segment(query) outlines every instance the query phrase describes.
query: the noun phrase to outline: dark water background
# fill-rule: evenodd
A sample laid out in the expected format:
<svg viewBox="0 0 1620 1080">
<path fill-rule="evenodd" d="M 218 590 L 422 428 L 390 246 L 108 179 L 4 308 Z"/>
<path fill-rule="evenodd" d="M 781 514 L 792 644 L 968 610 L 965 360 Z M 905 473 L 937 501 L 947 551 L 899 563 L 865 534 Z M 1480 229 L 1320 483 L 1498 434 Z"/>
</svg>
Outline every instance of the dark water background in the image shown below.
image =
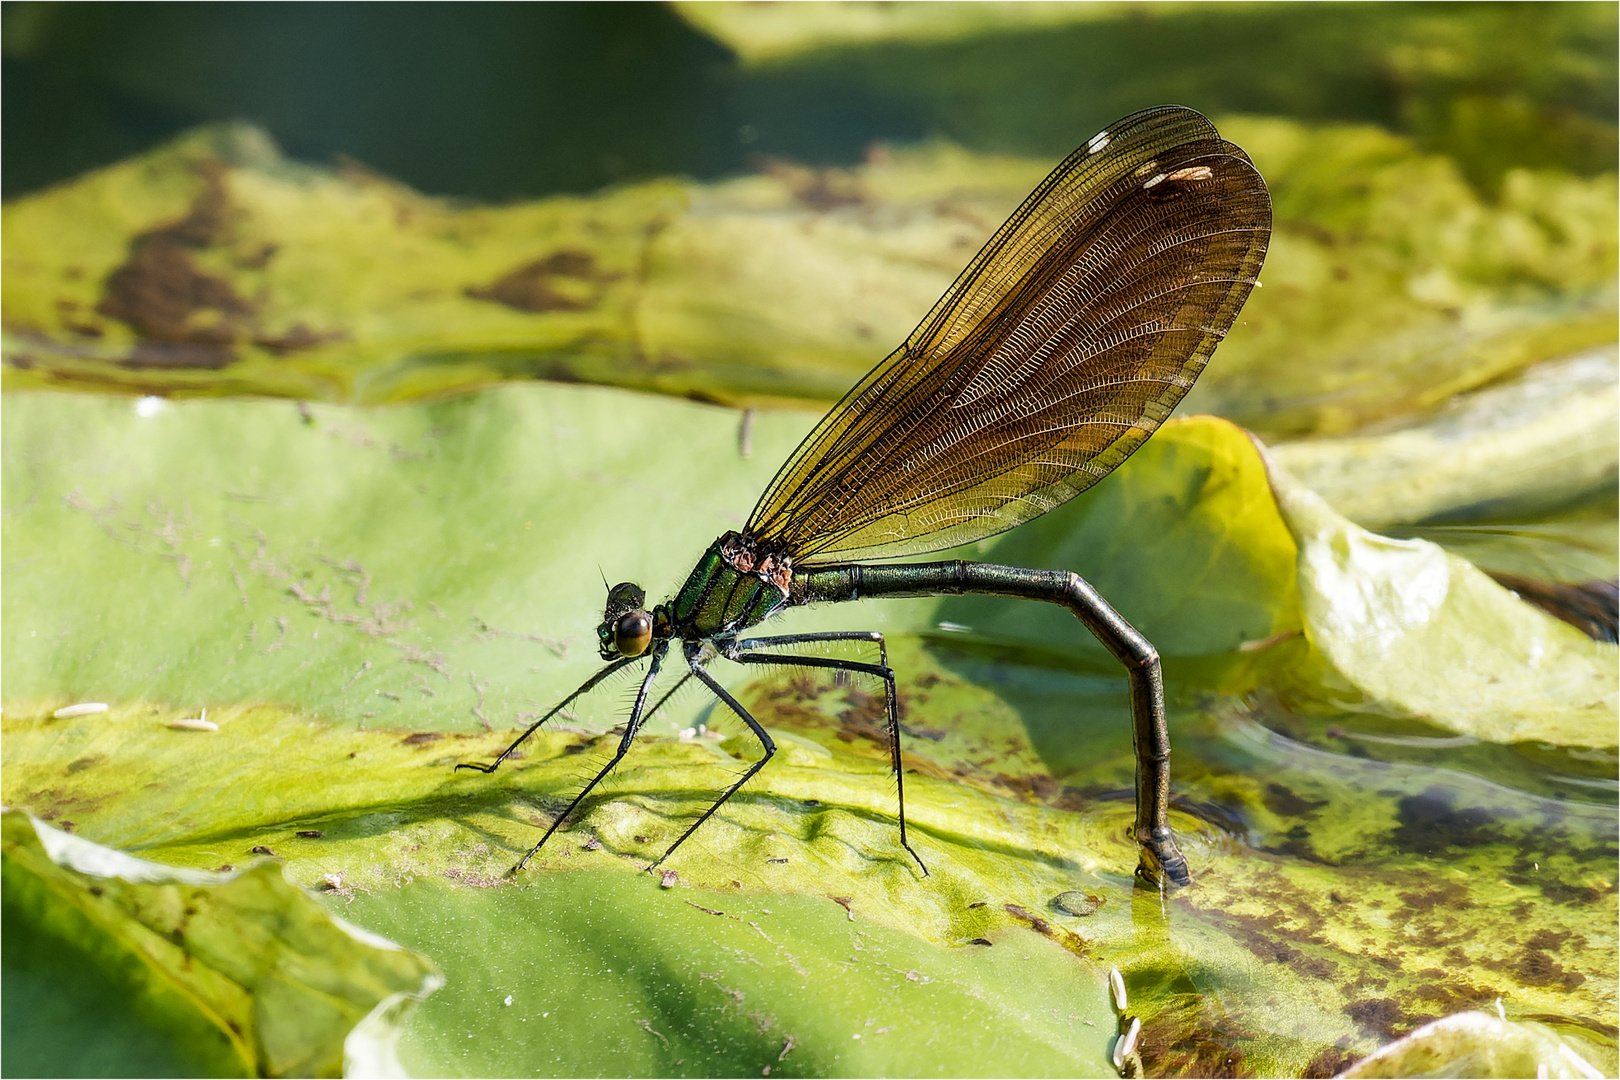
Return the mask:
<svg viewBox="0 0 1620 1080">
<path fill-rule="evenodd" d="M 1512 166 L 1555 166 L 1589 174 L 1614 167 L 1616 103 L 1616 4 L 1149 5 L 1115 8 L 1079 24 L 993 30 L 947 41 L 837 44 L 751 66 L 662 4 L 28 3 L 4 4 L 3 185 L 9 199 L 129 156 L 203 122 L 240 118 L 265 126 L 292 156 L 318 161 L 349 157 L 432 194 L 501 199 L 587 191 L 618 181 L 673 173 L 708 179 L 745 171 L 762 154 L 830 165 L 853 162 L 874 142 L 945 137 L 970 148 L 1054 158 L 1109 120 L 1138 108 L 1174 100 L 1214 115 L 1240 112 L 1380 124 L 1457 158 L 1471 178 L 1487 188 Z"/>
</svg>

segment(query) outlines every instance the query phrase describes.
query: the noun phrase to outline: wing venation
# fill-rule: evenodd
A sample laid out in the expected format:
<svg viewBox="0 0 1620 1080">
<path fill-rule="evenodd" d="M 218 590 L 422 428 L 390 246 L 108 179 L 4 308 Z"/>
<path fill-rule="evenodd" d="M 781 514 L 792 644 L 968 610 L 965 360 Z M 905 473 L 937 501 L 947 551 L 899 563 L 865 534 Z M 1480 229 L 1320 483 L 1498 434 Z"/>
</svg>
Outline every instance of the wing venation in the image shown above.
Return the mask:
<svg viewBox="0 0 1620 1080">
<path fill-rule="evenodd" d="M 1272 207 L 1263 181 L 1246 155 L 1191 109 L 1164 106 L 1122 119 L 1066 159 L 999 229 L 905 342 L 866 376 L 807 436 L 761 497 L 747 528 L 760 542 L 791 554 L 799 565 L 929 552 L 991 536 L 1037 516 L 1096 483 L 1146 440 L 1184 396 L 1232 325 L 1262 266 L 1269 238 Z"/>
</svg>

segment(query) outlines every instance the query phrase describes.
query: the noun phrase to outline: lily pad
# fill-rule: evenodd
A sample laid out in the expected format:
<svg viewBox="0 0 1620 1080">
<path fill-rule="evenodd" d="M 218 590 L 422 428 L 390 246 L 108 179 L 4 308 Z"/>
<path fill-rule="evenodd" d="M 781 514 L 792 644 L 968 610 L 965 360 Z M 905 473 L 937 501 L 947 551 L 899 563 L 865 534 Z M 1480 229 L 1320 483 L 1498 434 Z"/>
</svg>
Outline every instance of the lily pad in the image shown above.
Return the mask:
<svg viewBox="0 0 1620 1080">
<path fill-rule="evenodd" d="M 179 395 L 257 394 L 342 402 L 407 401 L 533 378 L 613 384 L 736 404 L 834 401 L 918 321 L 982 242 L 1054 162 L 970 154 L 945 144 L 888 152 L 857 168 L 831 171 L 770 162 L 761 175 L 707 185 L 667 180 L 505 207 L 457 207 L 360 170 L 326 170 L 287 161 L 252 127 L 202 129 L 154 152 L 3 207 L 6 388 L 97 388 Z M 1393 416 L 1414 415 L 1536 363 L 1615 341 L 1616 178 L 1513 171 L 1490 201 L 1466 184 L 1453 162 L 1378 129 L 1231 117 L 1221 129 L 1253 155 L 1273 191 L 1278 220 L 1262 284 L 1188 404 L 1241 421 L 1271 438 L 1350 431 Z"/>
<path fill-rule="evenodd" d="M 1611 347 L 1530 368 L 1521 377 L 1455 399 L 1435 415 L 1382 433 L 1281 444 L 1271 450 L 1273 460 L 1351 519 L 1368 528 L 1407 524 L 1533 519 L 1612 494 L 1620 472 L 1620 442 L 1612 421 L 1620 406 L 1620 361 Z"/>
<path fill-rule="evenodd" d="M 1614 166 L 1614 12 L 1598 6 L 1536 11 L 1499 7 L 1428 10 L 1394 5 L 1335 8 L 1031 3 L 896 5 L 861 0 L 809 8 L 723 2 L 675 4 L 682 17 L 726 43 L 745 63 L 742 100 L 764 148 L 836 142 L 845 102 L 860 101 L 870 131 L 938 131 L 972 146 L 1065 152 L 1076 134 L 1144 105 L 1172 99 L 1209 112 L 1239 110 L 1297 117 L 1331 117 L 1381 123 L 1455 155 L 1476 184 L 1492 190 L 1507 169 L 1526 165 L 1605 170 Z"/>
<path fill-rule="evenodd" d="M 337 920 L 304 891 L 287 883 L 276 865 L 264 860 L 240 871 L 205 872 L 147 863 L 8 811 L 3 815 L 7 934 L 28 944 L 8 944 L 8 993 L 6 1025 L 8 1068 L 35 1075 L 72 1075 L 108 1051 L 98 1018 L 83 1020 L 79 1041 L 64 1043 L 60 1028 L 31 1026 L 25 1018 L 67 983 L 82 1000 L 108 1000 L 114 1037 L 133 1024 L 159 1038 L 146 1064 L 177 1064 L 193 1075 L 339 1076 L 347 1056 L 385 1067 L 409 1004 L 435 990 L 442 982 L 426 959 Z"/>
<path fill-rule="evenodd" d="M 1394 540 L 1373 534 L 1335 514 L 1322 498 L 1276 468 L 1270 476 L 1282 514 L 1299 544 L 1301 600 L 1307 638 L 1356 690 L 1388 714 L 1417 716 L 1449 730 L 1498 742 L 1538 740 L 1558 745 L 1609 747 L 1617 742 L 1616 716 L 1620 709 L 1620 653 L 1613 644 L 1598 641 L 1522 600 L 1469 563 L 1424 539 Z"/>
<path fill-rule="evenodd" d="M 1044 556 L 1095 577 L 1128 616 L 1168 641 L 1177 827 L 1197 883 L 1167 897 L 1132 882 L 1130 739 L 1124 677 L 1066 616 L 1042 628 L 1028 605 L 987 608 L 965 625 L 956 599 L 837 605 L 786 615 L 778 626 L 882 628 L 900 680 L 908 822 L 929 878 L 901 850 L 877 688 L 784 669 L 756 676 L 715 665 L 782 747 L 776 758 L 669 861 L 670 886 L 642 871 L 761 751 L 739 722 L 690 689 L 665 706 L 612 777 L 520 876 L 507 873 L 617 745 L 628 682 L 603 687 L 491 775 L 452 771 L 459 761 L 490 761 L 532 718 L 597 667 L 589 645 L 603 590 L 593 564 L 664 594 L 713 535 L 735 525 L 812 417 L 761 414 L 743 458 L 735 411 L 587 387 L 527 386 L 438 403 L 369 411 L 262 401 L 144 404 L 87 395 L 5 396 L 4 799 L 89 839 L 182 868 L 239 865 L 261 847 L 341 915 L 429 954 L 449 981 L 402 1029 L 399 1059 L 420 1073 L 845 1074 L 885 1071 L 1107 1075 L 1120 1018 L 1108 999 L 1107 968 L 1122 969 L 1145 1072 L 1329 1074 L 1435 1018 L 1502 998 L 1511 1019 L 1550 1023 L 1604 1068 L 1614 1052 L 1614 754 L 1604 745 L 1434 743 L 1442 719 L 1386 702 L 1359 654 L 1319 644 L 1312 606 L 1340 600 L 1311 577 L 1302 496 L 1274 484 L 1246 433 L 1220 420 L 1179 421 L 1089 494 L 965 556 Z M 1576 656 L 1541 615 L 1499 589 L 1481 632 L 1515 641 L 1523 626 Z M 1413 655 L 1467 667 L 1458 638 L 1416 636 Z M 1539 715 L 1549 733 L 1590 717 L 1556 698 Z M 1387 574 L 1363 559 L 1338 571 L 1376 593 Z M 1329 550 L 1351 526 L 1318 504 Z M 83 699 L 109 702 L 107 712 L 54 716 Z M 1089 915 L 1056 902 L 1074 892 L 1097 900 Z"/>
<path fill-rule="evenodd" d="M 1535 1023 L 1515 1023 L 1480 1012 L 1467 1012 L 1437 1020 L 1376 1053 L 1340 1075 L 1348 1078 L 1454 1076 L 1459 1066 L 1475 1077 L 1514 1077 L 1530 1075 L 1567 1078 L 1598 1078 L 1604 1075 L 1552 1030 Z"/>
</svg>

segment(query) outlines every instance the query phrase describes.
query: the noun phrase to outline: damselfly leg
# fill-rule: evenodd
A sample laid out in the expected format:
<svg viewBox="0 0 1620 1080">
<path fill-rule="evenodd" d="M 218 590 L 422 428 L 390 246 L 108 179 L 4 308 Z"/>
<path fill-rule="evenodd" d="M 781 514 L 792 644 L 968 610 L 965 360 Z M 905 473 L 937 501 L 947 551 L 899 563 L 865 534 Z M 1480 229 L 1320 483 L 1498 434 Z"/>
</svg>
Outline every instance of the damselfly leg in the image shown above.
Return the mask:
<svg viewBox="0 0 1620 1080">
<path fill-rule="evenodd" d="M 751 729 L 764 748 L 764 755 L 747 769 L 742 776 L 681 835 L 657 860 L 646 868 L 650 871 L 660 865 L 773 757 L 776 751 L 776 745 L 768 733 L 738 701 L 704 670 L 700 659 L 702 642 L 688 642 L 685 646 L 686 657 L 691 674 L 706 686 Z"/>
<path fill-rule="evenodd" d="M 860 598 L 976 594 L 1015 597 L 1064 605 L 1125 667 L 1129 681 L 1136 762 L 1137 809 L 1133 832 L 1141 850 L 1139 873 L 1148 880 L 1183 885 L 1190 882 L 1190 871 L 1176 844 L 1168 821 L 1170 746 L 1159 655 L 1150 642 L 1124 619 L 1088 582 L 1071 572 L 954 561 L 887 565 L 851 564 L 810 570 L 803 577 L 803 597 L 806 602 L 846 601 Z"/>
<path fill-rule="evenodd" d="M 729 659 L 742 664 L 779 664 L 827 669 L 874 676 L 883 680 L 891 765 L 897 788 L 899 833 L 901 845 L 915 860 L 925 876 L 930 875 L 926 865 L 908 842 L 904 803 L 904 785 L 901 753 L 897 687 L 894 672 L 887 662 L 886 645 L 882 634 L 874 631 L 834 631 L 750 638 L 735 642 L 736 652 L 727 654 Z M 878 644 L 881 664 L 875 665 L 835 658 L 753 652 L 749 650 L 815 642 L 868 642 Z"/>
<path fill-rule="evenodd" d="M 546 722 L 559 713 L 575 700 L 617 672 L 635 662 L 640 657 L 626 657 L 612 662 L 596 673 L 538 720 L 533 723 L 488 766 L 472 763 L 460 763 L 455 766 L 455 770 L 468 769 L 491 774 L 517 750 L 519 746 Z"/>
<path fill-rule="evenodd" d="M 569 820 L 575 810 L 591 792 L 618 764 L 626 754 L 645 718 L 643 713 L 650 690 L 661 668 L 666 649 L 660 647 L 652 655 L 648 671 L 643 678 L 630 716 L 616 752 L 610 760 L 552 823 L 541 838 L 513 868 L 514 873 L 521 871 L 526 864 L 544 845 L 563 823 Z M 600 681 L 603 673 L 599 674 L 591 685 Z M 492 766 L 482 771 L 494 771 Z"/>
</svg>

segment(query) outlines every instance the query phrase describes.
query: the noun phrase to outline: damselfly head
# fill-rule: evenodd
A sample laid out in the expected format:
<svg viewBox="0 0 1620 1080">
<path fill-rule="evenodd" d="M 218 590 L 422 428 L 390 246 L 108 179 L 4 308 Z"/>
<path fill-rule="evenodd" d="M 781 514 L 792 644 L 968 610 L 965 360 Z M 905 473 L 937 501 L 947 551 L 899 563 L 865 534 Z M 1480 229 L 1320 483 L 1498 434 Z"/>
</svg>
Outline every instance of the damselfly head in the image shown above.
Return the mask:
<svg viewBox="0 0 1620 1080">
<path fill-rule="evenodd" d="M 645 592 L 637 585 L 626 582 L 612 587 L 609 591 L 602 624 L 598 628 L 600 654 L 605 660 L 641 656 L 651 645 L 653 626 L 652 616 L 645 610 Z"/>
</svg>

